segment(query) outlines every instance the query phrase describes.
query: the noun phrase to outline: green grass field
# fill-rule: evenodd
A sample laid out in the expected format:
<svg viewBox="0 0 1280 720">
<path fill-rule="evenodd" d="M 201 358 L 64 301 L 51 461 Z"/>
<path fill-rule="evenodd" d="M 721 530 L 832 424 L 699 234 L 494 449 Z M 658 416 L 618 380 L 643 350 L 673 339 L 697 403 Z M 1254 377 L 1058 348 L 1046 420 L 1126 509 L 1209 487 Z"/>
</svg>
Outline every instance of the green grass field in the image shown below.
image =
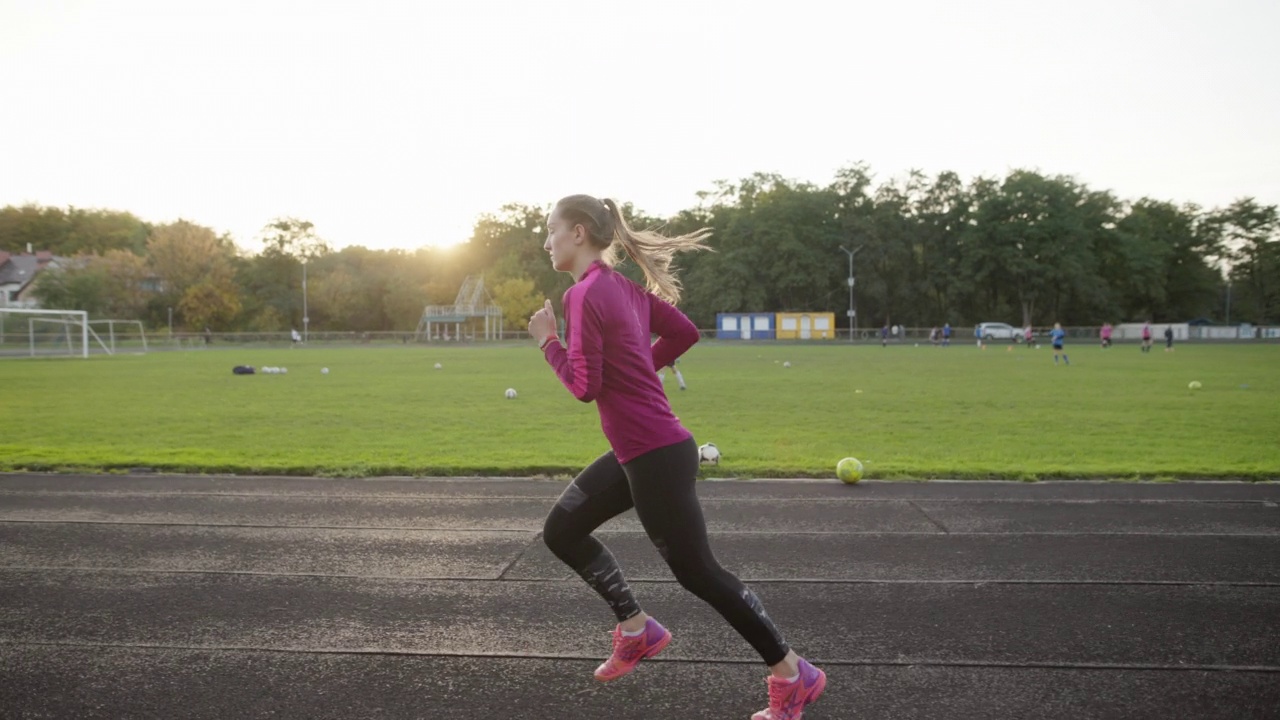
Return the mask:
<svg viewBox="0 0 1280 720">
<path fill-rule="evenodd" d="M 1280 346 L 1181 345 L 1172 353 L 1123 345 L 1107 350 L 1078 344 L 1071 348 L 1072 366 L 1054 366 L 1050 349 L 950 347 L 736 344 L 703 342 L 680 363 L 691 389 L 681 393 L 667 376 L 672 407 L 699 441 L 717 443 L 725 461 L 707 474 L 726 477 L 833 476 L 836 461 L 849 454 L 863 459 L 872 478 L 1194 477 L 1280 478 Z M 342 475 L 572 475 L 606 449 L 594 406 L 574 401 L 530 345 L 468 347 L 223 349 L 130 356 L 0 361 L 0 470 L 115 470 L 143 467 L 164 471 Z M 233 376 L 235 364 L 287 366 L 288 375 Z M 503 398 L 507 386 L 519 390 L 516 401 Z M 1204 383 L 1200 391 L 1187 389 L 1193 379 Z"/>
</svg>

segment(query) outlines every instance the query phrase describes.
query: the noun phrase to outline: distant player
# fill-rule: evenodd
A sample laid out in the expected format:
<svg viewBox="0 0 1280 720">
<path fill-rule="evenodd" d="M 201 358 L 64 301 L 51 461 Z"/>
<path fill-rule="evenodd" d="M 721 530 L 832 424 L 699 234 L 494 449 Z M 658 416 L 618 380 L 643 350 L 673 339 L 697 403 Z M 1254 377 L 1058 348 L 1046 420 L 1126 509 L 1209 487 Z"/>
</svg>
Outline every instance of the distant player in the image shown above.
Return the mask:
<svg viewBox="0 0 1280 720">
<path fill-rule="evenodd" d="M 1100 340 L 1102 349 L 1110 348 L 1113 329 L 1111 324 L 1108 322 L 1103 325 L 1100 331 Z"/>
<path fill-rule="evenodd" d="M 880 331 L 880 336 L 882 344 L 882 347 L 887 347 L 887 342 L 889 334 L 889 326 L 887 321 Z"/>
<path fill-rule="evenodd" d="M 1054 352 L 1054 363 L 1058 364 L 1060 354 L 1065 365 L 1069 365 L 1069 359 L 1064 348 L 1064 343 L 1066 334 L 1059 323 L 1055 323 L 1053 329 L 1050 333 L 1050 336 Z"/>
<path fill-rule="evenodd" d="M 572 274 L 575 283 L 564 293 L 565 343 L 557 335 L 557 322 L 549 299 L 530 319 L 528 330 L 564 386 L 581 402 L 595 401 L 611 449 L 582 471 L 564 491 L 544 521 L 543 540 L 552 553 L 571 568 L 607 602 L 617 619 L 611 656 L 595 670 L 596 680 L 611 681 L 630 673 L 641 660 L 657 655 L 670 641 L 671 633 L 642 610 L 613 555 L 592 533 L 606 521 L 634 508 L 641 524 L 680 585 L 709 604 L 757 651 L 769 668 L 769 707 L 753 715 L 753 720 L 799 720 L 806 705 L 816 700 L 825 688 L 826 675 L 791 650 L 754 592 L 718 563 L 709 545 L 707 527 L 695 487 L 699 466 L 698 445 L 672 412 L 655 370 L 669 366 L 700 338 L 696 326 L 672 304 L 679 297 L 679 285 L 669 265 L 676 252 L 704 249 L 705 230 L 673 238 L 630 228 L 615 201 L 576 194 L 559 200 L 548 217 L 545 246 L 555 270 Z M 646 290 L 614 270 L 614 262 L 623 253 L 641 268 L 648 284 Z M 651 331 L 660 338 L 651 344 Z"/>
<path fill-rule="evenodd" d="M 1166 342 L 1165 352 L 1173 352 L 1173 347 L 1174 333 L 1171 326 L 1167 326 L 1164 335 Z"/>
<path fill-rule="evenodd" d="M 1152 333 L 1149 320 L 1147 321 L 1142 328 L 1142 341 L 1141 352 L 1145 353 L 1149 353 L 1152 345 Z"/>
<path fill-rule="evenodd" d="M 1024 336 L 1024 340 L 1025 346 L 1029 349 L 1033 347 L 1032 342 L 1034 334 L 1032 325 L 1028 323 L 1023 330 Z"/>
<path fill-rule="evenodd" d="M 939 328 L 935 326 L 930 329 L 929 335 L 929 340 L 933 345 L 937 346 L 939 342 L 940 332 Z"/>
<path fill-rule="evenodd" d="M 949 323 L 945 323 L 942 330 L 942 343 L 943 347 L 949 346 L 951 336 L 952 332 L 952 329 Z"/>
<path fill-rule="evenodd" d="M 686 390 L 687 388 L 685 381 L 677 365 L 679 361 L 678 358 L 666 367 L 673 371 L 678 381 L 680 390 Z M 660 374 L 659 379 L 665 382 L 665 374 Z"/>
</svg>

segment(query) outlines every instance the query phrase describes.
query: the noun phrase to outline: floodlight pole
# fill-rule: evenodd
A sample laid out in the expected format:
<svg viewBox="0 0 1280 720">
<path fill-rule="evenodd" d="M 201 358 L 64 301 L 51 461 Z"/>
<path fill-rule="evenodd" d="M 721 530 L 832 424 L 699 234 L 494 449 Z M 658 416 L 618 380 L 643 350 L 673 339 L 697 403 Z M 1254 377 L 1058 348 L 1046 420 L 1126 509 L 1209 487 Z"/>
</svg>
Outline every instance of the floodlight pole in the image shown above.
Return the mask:
<svg viewBox="0 0 1280 720">
<path fill-rule="evenodd" d="M 847 282 L 849 289 L 849 308 L 848 313 L 849 322 L 850 342 L 853 343 L 857 324 L 854 294 L 855 280 L 853 268 L 853 257 L 866 245 L 861 245 L 851 251 L 840 245 L 840 249 L 848 255 L 849 263 L 849 271 Z"/>
<path fill-rule="evenodd" d="M 173 308 L 168 306 L 168 330 L 169 340 L 172 341 L 173 335 Z"/>
<path fill-rule="evenodd" d="M 308 340 L 308 333 L 309 321 L 307 297 L 307 258 L 304 254 L 302 258 L 302 267 L 303 269 L 302 284 L 304 307 L 303 323 L 304 327 L 303 338 L 303 343 L 306 344 Z"/>
</svg>

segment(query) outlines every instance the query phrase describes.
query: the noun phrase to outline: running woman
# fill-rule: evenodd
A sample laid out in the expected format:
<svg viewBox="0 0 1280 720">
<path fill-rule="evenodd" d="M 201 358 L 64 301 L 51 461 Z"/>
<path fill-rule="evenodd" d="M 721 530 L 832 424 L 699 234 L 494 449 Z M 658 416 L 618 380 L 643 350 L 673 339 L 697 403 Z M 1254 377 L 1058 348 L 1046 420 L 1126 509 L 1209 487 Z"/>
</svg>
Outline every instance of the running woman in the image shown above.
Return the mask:
<svg viewBox="0 0 1280 720">
<path fill-rule="evenodd" d="M 572 274 L 575 282 L 563 296 L 567 346 L 558 338 L 556 321 L 550 301 L 530 318 L 529 330 L 562 383 L 580 402 L 596 401 L 604 434 L 613 448 L 588 466 L 565 490 L 545 519 L 543 534 L 546 545 L 605 600 L 616 616 L 612 655 L 594 671 L 597 680 L 610 681 L 630 673 L 640 660 L 656 656 L 670 641 L 671 633 L 642 610 L 612 553 L 591 533 L 606 521 L 634 507 L 645 531 L 681 586 L 710 604 L 759 654 L 772 671 L 767 679 L 769 707 L 752 715 L 753 720 L 796 720 L 825 689 L 826 675 L 791 650 L 753 592 L 715 560 L 695 488 L 699 457 L 696 442 L 671 411 L 657 374 L 698 340 L 697 328 L 672 304 L 679 299 L 680 285 L 669 265 L 677 252 L 704 249 L 708 228 L 675 238 L 630 228 L 614 201 L 575 194 L 559 201 L 549 216 L 545 246 L 555 270 Z M 622 252 L 643 270 L 648 288 L 641 288 L 613 269 Z M 659 337 L 651 346 L 651 332 Z"/>
<path fill-rule="evenodd" d="M 1058 364 L 1060 353 L 1066 365 L 1069 365 L 1069 359 L 1064 349 L 1064 340 L 1066 334 L 1059 323 L 1055 323 L 1050 335 L 1054 352 L 1054 363 Z"/>
<path fill-rule="evenodd" d="M 1142 341 L 1141 352 L 1145 353 L 1149 353 L 1152 345 L 1152 333 L 1150 325 L 1150 321 L 1147 321 L 1142 328 Z"/>
</svg>

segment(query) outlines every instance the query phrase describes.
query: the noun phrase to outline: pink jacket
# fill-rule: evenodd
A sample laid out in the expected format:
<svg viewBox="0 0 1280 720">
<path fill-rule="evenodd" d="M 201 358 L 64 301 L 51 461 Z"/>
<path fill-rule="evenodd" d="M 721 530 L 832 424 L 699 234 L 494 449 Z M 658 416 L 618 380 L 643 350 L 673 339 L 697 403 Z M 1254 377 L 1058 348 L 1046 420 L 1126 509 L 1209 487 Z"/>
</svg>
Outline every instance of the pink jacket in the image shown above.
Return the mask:
<svg viewBox="0 0 1280 720">
<path fill-rule="evenodd" d="M 565 387 L 581 402 L 596 402 L 603 432 L 621 464 L 651 451 L 692 437 L 672 412 L 657 371 L 673 362 L 699 340 L 699 333 L 693 323 L 680 311 L 602 263 L 596 261 L 563 296 L 567 350 L 557 338 L 546 344 L 543 354 Z M 660 338 L 650 346 L 651 335 L 656 334 Z"/>
</svg>

